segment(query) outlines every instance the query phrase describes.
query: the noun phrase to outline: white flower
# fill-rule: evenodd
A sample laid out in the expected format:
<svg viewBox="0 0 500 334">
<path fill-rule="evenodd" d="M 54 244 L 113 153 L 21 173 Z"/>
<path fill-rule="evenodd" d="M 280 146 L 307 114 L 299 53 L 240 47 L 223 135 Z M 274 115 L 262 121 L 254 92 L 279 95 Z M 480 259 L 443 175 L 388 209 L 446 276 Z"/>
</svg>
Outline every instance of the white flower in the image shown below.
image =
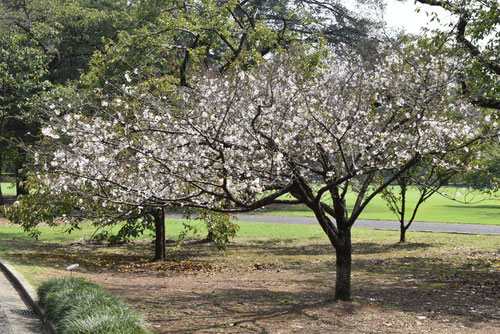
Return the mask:
<svg viewBox="0 0 500 334">
<path fill-rule="evenodd" d="M 41 129 L 43 130 L 41 131 L 44 136 L 50 137 L 55 139 L 59 139 L 60 137 L 59 135 L 55 133 L 53 129 L 50 127 L 46 127 Z"/>
</svg>

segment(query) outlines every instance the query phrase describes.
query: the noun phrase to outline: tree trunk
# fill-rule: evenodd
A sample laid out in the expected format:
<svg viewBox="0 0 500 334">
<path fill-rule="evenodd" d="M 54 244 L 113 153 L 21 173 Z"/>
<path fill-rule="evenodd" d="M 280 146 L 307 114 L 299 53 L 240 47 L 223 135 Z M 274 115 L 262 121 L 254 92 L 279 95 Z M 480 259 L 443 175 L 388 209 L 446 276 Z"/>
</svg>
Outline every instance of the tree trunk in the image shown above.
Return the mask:
<svg viewBox="0 0 500 334">
<path fill-rule="evenodd" d="M 20 195 L 25 195 L 29 194 L 29 192 L 23 184 L 26 180 L 26 175 L 23 170 L 22 172 L 23 162 L 22 155 L 21 153 L 18 157 L 19 161 L 16 165 L 16 170 L 15 174 L 16 180 L 16 197 Z"/>
<path fill-rule="evenodd" d="M 4 203 L 4 198 L 1 186 L 3 169 L 3 163 L 2 154 L 2 150 L 0 150 L 0 205 L 3 205 Z"/>
<path fill-rule="evenodd" d="M 352 254 L 351 235 L 350 228 L 346 230 L 340 230 L 339 236 L 340 242 L 336 248 L 336 272 L 335 295 L 334 299 L 337 300 L 347 301 L 351 300 L 351 270 Z"/>
<path fill-rule="evenodd" d="M 21 195 L 27 195 L 29 193 L 26 189 L 21 183 L 25 181 L 26 180 L 22 180 L 16 179 L 16 197 L 20 196 Z"/>
<path fill-rule="evenodd" d="M 211 231 L 210 230 L 207 234 L 206 238 L 204 239 L 207 241 L 214 241 L 215 237 L 214 233 Z"/>
<path fill-rule="evenodd" d="M 165 221 L 164 208 L 156 208 L 153 213 L 155 228 L 155 255 L 153 261 L 162 261 L 166 260 L 166 252 Z"/>
<path fill-rule="evenodd" d="M 3 193 L 1 188 L 1 184 L 3 171 L 3 153 L 6 146 L 4 139 L 4 132 L 6 119 L 5 116 L 1 117 L 0 126 L 0 205 L 6 204 L 4 202 L 4 198 Z"/>
<path fill-rule="evenodd" d="M 405 227 L 403 223 L 400 228 L 400 238 L 399 243 L 405 243 L 406 241 L 406 232 L 409 226 Z"/>
</svg>

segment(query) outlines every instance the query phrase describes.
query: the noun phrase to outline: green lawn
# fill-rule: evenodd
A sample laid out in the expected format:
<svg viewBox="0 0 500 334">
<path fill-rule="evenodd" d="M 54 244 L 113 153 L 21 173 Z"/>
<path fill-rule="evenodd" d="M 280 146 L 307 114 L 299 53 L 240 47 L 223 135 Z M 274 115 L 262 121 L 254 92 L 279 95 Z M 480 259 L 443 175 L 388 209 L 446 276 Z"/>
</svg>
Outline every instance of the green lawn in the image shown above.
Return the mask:
<svg viewBox="0 0 500 334">
<path fill-rule="evenodd" d="M 436 194 L 422 204 L 417 214 L 416 221 L 440 222 L 463 223 L 477 224 L 500 225 L 500 199 L 495 199 L 486 200 L 473 204 L 463 204 L 459 202 L 450 200 L 438 194 Z M 360 219 L 389 220 L 396 220 L 396 216 L 389 210 L 384 200 L 380 196 L 376 196 L 365 209 L 359 218 Z M 290 206 L 273 206 L 265 210 L 256 212 L 256 214 L 286 215 L 293 216 L 313 216 L 313 213 L 303 205 L 296 205 Z M 10 183 L 2 183 L 2 190 L 5 195 L 15 195 L 15 186 Z M 410 206 L 417 201 L 418 194 L 416 190 L 411 189 L 408 193 L 408 202 Z M 347 197 L 347 204 L 351 209 L 355 199 L 355 193 L 349 193 Z M 450 194 L 454 194 L 457 189 L 453 187 L 447 187 L 443 189 Z M 463 195 L 457 198 L 463 200 Z M 482 197 L 476 196 L 476 200 Z"/>
<path fill-rule="evenodd" d="M 248 240 L 257 240 L 266 239 L 268 243 L 277 240 L 290 241 L 321 239 L 327 240 L 326 236 L 319 226 L 299 225 L 278 224 L 243 222 L 238 222 L 240 229 L 237 235 L 237 239 Z M 88 238 L 94 233 L 95 229 L 92 225 L 88 223 L 81 224 L 81 229 L 75 230 L 70 234 L 66 233 L 64 225 L 54 227 L 44 226 L 39 227 L 41 234 L 38 241 L 51 243 L 53 242 L 60 243 L 76 241 Z M 24 232 L 22 227 L 15 225 L 0 226 L 0 240 L 17 240 L 22 241 L 32 239 Z M 172 240 L 177 240 L 179 235 L 183 228 L 182 220 L 170 219 L 166 219 L 166 238 Z M 203 223 L 196 221 L 192 221 L 199 231 L 198 235 L 194 236 L 192 233 L 188 233 L 187 237 L 204 237 L 207 233 Z M 149 232 L 136 239 L 141 240 L 151 240 L 155 237 Z M 118 231 L 116 226 L 113 231 Z"/>
<path fill-rule="evenodd" d="M 256 242 L 261 243 L 286 242 L 306 242 L 309 240 L 316 240 L 328 242 L 327 237 L 319 226 L 309 225 L 271 224 L 267 223 L 245 222 L 238 222 L 240 229 L 235 240 Z M 42 233 L 38 241 L 46 243 L 59 243 L 74 242 L 91 236 L 95 229 L 90 223 L 83 223 L 80 230 L 75 230 L 70 234 L 66 233 L 63 225 L 54 227 L 42 226 L 38 227 Z M 383 231 L 353 228 L 353 240 L 360 239 L 375 239 L 380 241 L 397 243 L 399 235 L 399 231 Z M 0 226 L 0 253 L 8 250 L 8 245 L 1 245 L 1 240 L 24 241 L 33 240 L 23 231 L 22 227 L 14 225 Z M 410 239 L 413 234 L 426 237 L 423 239 L 442 239 L 446 234 L 447 238 L 465 238 L 472 241 L 481 243 L 485 239 L 498 239 L 498 237 L 486 236 L 471 236 L 456 234 L 417 232 L 410 231 Z M 182 229 L 182 220 L 170 219 L 166 219 L 166 231 L 167 239 L 174 240 L 178 240 L 178 236 Z M 207 234 L 202 223 L 195 221 L 200 232 L 196 237 L 203 237 Z M 155 237 L 150 233 L 146 233 L 135 240 L 151 240 Z M 187 237 L 190 238 L 194 236 L 190 232 Z"/>
<path fill-rule="evenodd" d="M 2 182 L 1 184 L 2 194 L 5 195 L 16 195 L 16 190 L 15 185 L 14 183 L 6 182 Z"/>
<path fill-rule="evenodd" d="M 463 204 L 459 202 L 448 199 L 438 194 L 435 194 L 420 206 L 415 221 L 443 222 L 500 225 L 500 200 L 486 200 L 473 204 Z M 385 201 L 379 195 L 369 203 L 359 218 L 360 219 L 389 220 L 397 220 L 396 216 L 389 210 Z M 257 214 L 285 215 L 296 216 L 315 216 L 312 212 L 303 205 L 286 206 L 275 206 L 266 210 L 260 211 Z M 417 200 L 418 196 L 418 192 L 412 189 L 408 193 L 407 198 L 410 209 Z M 347 196 L 347 201 L 348 207 L 352 209 L 353 204 L 355 201 L 355 194 L 351 192 Z M 452 194 L 456 193 L 456 188 L 452 187 L 443 188 L 447 193 Z M 475 200 L 483 198 L 479 194 Z M 462 194 L 458 199 L 464 199 Z"/>
<path fill-rule="evenodd" d="M 18 225 L 0 226 L 0 256 L 12 264 L 35 286 L 49 277 L 53 277 L 55 271 L 60 275 L 67 275 L 63 268 L 73 263 L 78 263 L 84 268 L 95 268 L 102 266 L 109 269 L 106 264 L 114 265 L 120 253 L 125 257 L 135 258 L 140 257 L 142 262 L 148 262 L 153 255 L 153 236 L 149 233 L 138 238 L 143 241 L 113 247 L 91 246 L 83 246 L 82 238 L 89 237 L 95 229 L 88 223 L 82 224 L 82 228 L 70 234 L 64 232 L 63 226 L 56 227 L 40 226 L 41 233 L 39 241 L 32 240 Z M 300 249 L 307 249 L 308 245 L 320 245 L 330 257 L 334 252 L 326 236 L 319 226 L 239 222 L 240 230 L 237 236 L 228 246 L 226 257 L 239 260 L 248 258 L 248 263 L 258 263 L 269 260 L 269 251 L 275 256 L 284 256 L 295 264 L 298 258 L 295 252 L 285 251 L 285 256 L 279 252 L 283 245 Z M 390 248 L 395 257 L 401 256 L 400 251 L 405 250 L 415 256 L 441 257 L 450 254 L 457 255 L 457 246 L 463 254 L 469 254 L 468 249 L 475 248 L 490 251 L 497 251 L 500 236 L 418 232 L 410 231 L 407 237 L 408 244 L 398 245 L 399 231 L 372 230 L 353 228 L 352 239 L 356 255 L 363 254 L 368 250 L 375 250 L 378 255 L 382 249 Z M 170 255 L 186 252 L 191 255 L 194 247 L 199 251 L 198 245 L 205 245 L 194 242 L 189 234 L 185 246 L 178 248 L 175 243 L 169 243 L 167 247 Z M 168 240 L 177 240 L 182 227 L 182 220 L 167 219 L 166 232 Z M 213 256 L 221 256 L 226 259 L 221 252 L 217 252 L 213 246 L 209 246 L 204 252 Z M 197 239 L 204 238 L 206 232 L 198 221 L 201 232 Z M 428 245 L 424 253 L 418 248 L 423 245 Z M 103 263 L 96 260 L 100 258 L 107 259 Z M 310 264 L 312 260 L 308 259 L 305 263 Z M 77 242 L 70 247 L 71 242 Z M 433 254 L 434 250 L 440 254 Z"/>
</svg>

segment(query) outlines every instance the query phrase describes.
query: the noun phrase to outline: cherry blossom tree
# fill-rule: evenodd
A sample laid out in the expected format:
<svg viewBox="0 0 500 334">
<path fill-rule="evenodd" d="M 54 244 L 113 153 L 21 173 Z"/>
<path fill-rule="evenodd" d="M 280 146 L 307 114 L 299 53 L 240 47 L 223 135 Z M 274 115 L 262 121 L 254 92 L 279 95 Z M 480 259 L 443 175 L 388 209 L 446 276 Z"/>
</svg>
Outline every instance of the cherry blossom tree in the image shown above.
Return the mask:
<svg viewBox="0 0 500 334">
<path fill-rule="evenodd" d="M 65 103 L 51 106 L 51 112 L 65 116 L 53 118 L 42 131 L 47 138 L 34 157 L 39 168 L 38 177 L 55 192 L 68 192 L 86 199 L 127 206 L 162 207 L 172 204 L 221 212 L 241 212 L 254 210 L 270 204 L 304 204 L 311 209 L 336 252 L 335 300 L 349 300 L 351 296 L 351 228 L 368 203 L 385 188 L 424 158 L 431 157 L 432 163 L 444 167 L 449 163 L 441 158 L 446 153 L 459 151 L 480 140 L 487 134 L 498 131 L 498 125 L 493 116 L 462 99 L 456 85 L 459 68 L 446 57 L 435 56 L 413 49 L 407 54 L 391 53 L 373 69 L 367 69 L 355 58 L 348 62 L 327 58 L 317 66 L 293 57 L 276 57 L 249 69 L 222 74 L 209 70 L 195 79 L 191 88 L 173 85 L 160 96 L 152 94 L 140 86 L 119 88 L 122 93 L 103 97 L 99 106 L 82 102 L 69 108 Z M 354 186 L 359 191 L 350 211 L 345 199 L 348 189 Z M 381 183 L 373 182 L 379 174 L 389 171 L 391 176 Z"/>
</svg>

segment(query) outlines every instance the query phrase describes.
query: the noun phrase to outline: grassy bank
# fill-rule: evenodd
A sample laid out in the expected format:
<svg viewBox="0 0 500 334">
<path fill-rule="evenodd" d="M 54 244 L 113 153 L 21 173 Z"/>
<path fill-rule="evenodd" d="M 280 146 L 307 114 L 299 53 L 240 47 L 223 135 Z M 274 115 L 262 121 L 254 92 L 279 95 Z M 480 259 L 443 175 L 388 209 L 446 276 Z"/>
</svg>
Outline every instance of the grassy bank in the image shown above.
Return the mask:
<svg viewBox="0 0 500 334">
<path fill-rule="evenodd" d="M 80 270 L 92 270 L 108 266 L 113 266 L 117 263 L 122 262 L 137 261 L 141 262 L 148 261 L 153 255 L 152 235 L 148 233 L 136 239 L 132 243 L 113 247 L 108 247 L 104 245 L 87 245 L 86 241 L 95 229 L 89 224 L 83 224 L 81 229 L 68 234 L 64 232 L 64 226 L 56 227 L 40 226 L 41 234 L 39 241 L 35 241 L 25 234 L 20 226 L 0 226 L 0 257 L 4 257 L 18 267 L 33 285 L 38 285 L 40 280 L 55 269 L 63 274 L 67 265 L 74 263 L 80 263 Z M 228 250 L 228 254 L 240 251 L 232 246 L 240 244 L 252 244 L 265 246 L 286 243 L 291 247 L 295 244 L 300 245 L 306 243 L 324 243 L 326 253 L 333 255 L 333 250 L 320 226 L 277 224 L 239 222 L 240 228 L 237 238 L 230 243 Z M 500 237 L 453 234 L 417 232 L 408 231 L 408 247 L 415 243 L 452 247 L 459 245 L 464 245 L 486 249 L 496 249 L 500 241 Z M 399 231 L 384 231 L 353 228 L 352 237 L 355 249 L 363 249 L 366 245 L 385 244 L 393 245 L 397 243 L 399 236 Z M 182 229 L 182 222 L 178 220 L 167 219 L 166 232 L 169 243 L 168 247 L 171 254 L 182 248 L 177 248 L 178 236 Z M 202 225 L 199 225 L 200 233 L 196 236 L 189 234 L 184 243 L 189 244 L 194 240 L 200 240 L 206 235 Z M 212 249 L 213 254 L 222 254 Z M 76 251 L 81 247 L 86 251 Z"/>
</svg>

